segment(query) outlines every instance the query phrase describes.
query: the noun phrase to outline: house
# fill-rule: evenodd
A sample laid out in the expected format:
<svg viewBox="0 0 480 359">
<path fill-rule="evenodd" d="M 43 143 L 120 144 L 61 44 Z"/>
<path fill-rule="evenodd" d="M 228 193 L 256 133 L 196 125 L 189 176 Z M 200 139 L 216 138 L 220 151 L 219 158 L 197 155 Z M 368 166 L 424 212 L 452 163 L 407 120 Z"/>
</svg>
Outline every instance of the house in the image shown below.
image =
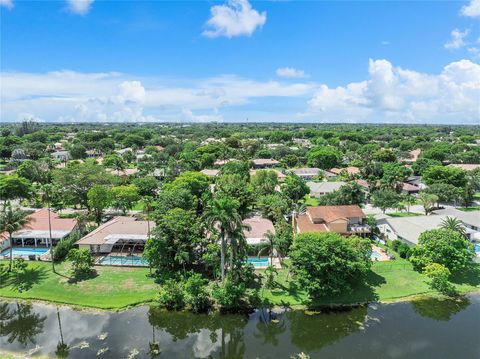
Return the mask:
<svg viewBox="0 0 480 359">
<path fill-rule="evenodd" d="M 51 152 L 51 157 L 56 160 L 63 162 L 66 162 L 72 159 L 71 155 L 69 151 L 56 151 L 52 153 Z"/>
<path fill-rule="evenodd" d="M 294 220 L 295 233 L 316 232 L 333 232 L 345 235 L 366 235 L 371 232 L 370 227 L 362 222 L 365 216 L 361 208 L 357 205 L 342 205 L 338 206 L 307 206 L 304 214 L 297 215 Z"/>
<path fill-rule="evenodd" d="M 62 218 L 56 213 L 50 210 L 50 225 L 49 227 L 48 209 L 42 208 L 28 216 L 29 222 L 21 229 L 12 234 L 13 244 L 14 246 L 31 247 L 50 247 L 49 239 L 51 229 L 51 236 L 53 245 L 66 238 L 77 228 L 77 223 L 76 219 L 70 218 Z M 0 246 L 6 249 L 9 245 L 9 239 L 8 234 L 5 232 L 0 234 Z M 2 243 L 4 240 L 8 244 Z"/>
<path fill-rule="evenodd" d="M 85 236 L 75 243 L 80 248 L 86 248 L 95 254 L 106 254 L 113 253 L 121 255 L 136 253 L 142 253 L 145 243 L 149 237 L 150 232 L 155 226 L 155 222 L 139 221 L 135 217 L 123 216 L 118 216 L 100 226 L 90 233 Z"/>
<path fill-rule="evenodd" d="M 122 156 L 126 153 L 128 152 L 132 152 L 133 154 L 133 149 L 131 148 L 125 148 L 123 149 L 113 151 L 117 154 L 117 155 Z"/>
<path fill-rule="evenodd" d="M 471 230 L 475 232 L 480 232 L 480 211 L 476 211 L 468 212 L 462 211 L 455 208 L 445 208 L 447 209 L 437 210 L 432 213 L 439 215 L 443 215 L 457 218 L 462 221 L 466 228 Z M 480 241 L 480 233 L 473 236 Z"/>
<path fill-rule="evenodd" d="M 211 178 L 216 177 L 220 172 L 220 170 L 214 169 L 204 169 L 200 171 L 200 172 L 207 176 Z"/>
<path fill-rule="evenodd" d="M 100 151 L 93 149 L 91 150 L 87 150 L 86 153 L 87 157 L 92 158 L 98 158 L 102 156 L 100 155 L 102 155 Z"/>
<path fill-rule="evenodd" d="M 253 167 L 256 169 L 262 169 L 275 167 L 280 165 L 280 162 L 276 160 L 272 159 L 255 159 L 251 162 L 253 162 Z"/>
<path fill-rule="evenodd" d="M 414 185 L 407 182 L 406 182 L 402 184 L 402 193 L 411 195 L 415 195 L 419 193 L 420 191 L 420 187 Z"/>
<path fill-rule="evenodd" d="M 248 245 L 257 245 L 262 244 L 267 242 L 267 233 L 275 234 L 275 229 L 273 223 L 268 219 L 259 216 L 255 216 L 243 220 L 243 223 L 247 228 L 243 231 Z"/>
<path fill-rule="evenodd" d="M 327 171 L 337 176 L 341 174 L 344 170 L 348 175 L 355 175 L 360 174 L 360 170 L 358 167 L 350 166 L 349 167 L 343 168 L 332 168 L 329 170 Z"/>
<path fill-rule="evenodd" d="M 216 160 L 214 163 L 215 166 L 222 166 L 229 162 L 236 160 L 234 159 L 227 159 L 223 160 Z"/>
<path fill-rule="evenodd" d="M 422 181 L 422 180 L 421 176 L 409 176 L 405 182 L 415 186 L 419 188 L 421 190 L 425 189 L 427 187 Z"/>
<path fill-rule="evenodd" d="M 472 171 L 476 169 L 480 168 L 480 164 L 450 164 L 447 166 L 459 168 L 465 171 Z"/>
<path fill-rule="evenodd" d="M 320 174 L 320 176 L 323 172 L 321 169 L 317 168 L 299 168 L 291 170 L 292 173 L 305 180 L 311 180 L 315 178 Z"/>
<path fill-rule="evenodd" d="M 319 197 L 329 193 L 331 193 L 338 190 L 342 186 L 346 184 L 345 182 L 339 181 L 337 182 L 308 182 L 306 183 L 307 185 L 310 189 L 310 196 L 313 197 Z"/>
<path fill-rule="evenodd" d="M 138 169 L 136 168 L 127 168 L 123 170 L 117 170 L 110 168 L 108 168 L 105 170 L 113 175 L 121 177 L 128 177 L 134 175 L 138 173 Z"/>
</svg>

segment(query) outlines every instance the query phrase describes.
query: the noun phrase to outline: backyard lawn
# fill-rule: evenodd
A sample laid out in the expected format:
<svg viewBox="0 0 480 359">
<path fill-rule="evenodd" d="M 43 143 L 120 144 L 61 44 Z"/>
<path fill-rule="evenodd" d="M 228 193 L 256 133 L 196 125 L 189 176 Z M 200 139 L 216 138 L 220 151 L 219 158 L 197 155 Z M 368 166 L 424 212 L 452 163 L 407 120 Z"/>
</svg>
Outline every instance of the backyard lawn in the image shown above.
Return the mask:
<svg viewBox="0 0 480 359">
<path fill-rule="evenodd" d="M 372 301 L 392 302 L 402 298 L 428 294 L 429 295 L 439 295 L 435 291 L 431 290 L 426 283 L 424 277 L 414 270 L 411 264 L 406 260 L 400 258 L 394 261 L 374 262 L 371 270 L 368 276 L 366 285 L 357 286 L 352 292 L 333 297 L 329 297 L 322 300 L 316 300 L 314 304 L 323 305 L 332 303 L 339 304 L 345 304 L 360 303 Z M 272 305 L 285 305 L 289 306 L 304 305 L 308 303 L 307 297 L 305 292 L 297 288 L 291 280 L 291 277 L 287 278 L 287 270 L 284 269 L 279 271 L 277 279 L 278 287 L 272 290 L 262 289 L 262 297 Z M 455 286 L 460 293 L 478 290 L 480 289 L 480 265 L 476 266 L 477 271 L 470 273 L 466 273 L 462 278 L 458 277 L 453 279 Z"/>
<path fill-rule="evenodd" d="M 51 301 L 74 305 L 100 308 L 105 309 L 117 309 L 153 300 L 158 292 L 158 288 L 153 279 L 147 276 L 149 269 L 143 268 L 95 267 L 97 271 L 97 276 L 82 281 L 74 282 L 70 279 L 70 273 L 67 262 L 56 266 L 58 274 L 54 274 L 51 269 L 51 263 L 45 262 L 29 262 L 27 272 L 21 279 L 25 288 L 18 288 L 18 283 L 13 275 L 8 275 L 5 271 L 0 272 L 0 297 L 4 297 Z M 0 261 L 4 268 L 8 261 Z"/>
<path fill-rule="evenodd" d="M 423 215 L 423 213 L 411 212 L 394 212 L 392 213 L 387 213 L 388 216 L 393 217 L 410 217 L 419 216 Z"/>
</svg>

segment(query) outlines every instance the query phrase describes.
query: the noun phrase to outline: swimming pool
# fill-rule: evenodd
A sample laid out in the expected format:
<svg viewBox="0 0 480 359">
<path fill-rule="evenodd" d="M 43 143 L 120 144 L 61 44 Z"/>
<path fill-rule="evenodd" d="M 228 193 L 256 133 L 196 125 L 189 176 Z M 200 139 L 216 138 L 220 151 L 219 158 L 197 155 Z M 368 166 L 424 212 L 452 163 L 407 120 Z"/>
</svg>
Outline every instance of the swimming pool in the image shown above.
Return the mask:
<svg viewBox="0 0 480 359">
<path fill-rule="evenodd" d="M 109 255 L 100 259 L 97 264 L 102 265 L 125 266 L 148 266 L 148 262 L 146 260 L 139 256 L 113 256 Z"/>
<path fill-rule="evenodd" d="M 256 268 L 261 268 L 268 267 L 269 263 L 269 259 L 267 258 L 252 257 L 248 257 L 247 262 L 251 264 Z"/>
<path fill-rule="evenodd" d="M 13 248 L 12 252 L 12 256 L 15 257 L 27 257 L 32 255 L 39 256 L 40 256 L 48 252 L 50 250 L 47 248 L 24 248 L 20 247 L 18 248 Z M 8 258 L 10 255 L 10 249 L 7 249 L 0 253 L 0 257 Z"/>
<path fill-rule="evenodd" d="M 382 257 L 382 254 L 376 251 L 372 251 L 371 258 L 372 260 L 379 259 Z"/>
<path fill-rule="evenodd" d="M 477 255 L 480 255 L 480 243 L 476 243 L 474 244 L 475 248 L 475 251 Z"/>
</svg>

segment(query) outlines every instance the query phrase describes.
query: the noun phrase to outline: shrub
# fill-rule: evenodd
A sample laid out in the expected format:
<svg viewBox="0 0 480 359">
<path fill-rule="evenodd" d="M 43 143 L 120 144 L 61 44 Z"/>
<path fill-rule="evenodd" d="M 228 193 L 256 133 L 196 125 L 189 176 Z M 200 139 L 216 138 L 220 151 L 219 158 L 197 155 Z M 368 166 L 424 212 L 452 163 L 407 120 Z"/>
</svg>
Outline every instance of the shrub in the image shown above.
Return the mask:
<svg viewBox="0 0 480 359">
<path fill-rule="evenodd" d="M 73 249 L 68 252 L 67 259 L 71 261 L 73 270 L 75 275 L 86 274 L 90 273 L 94 264 L 94 259 L 89 250 L 87 249 Z"/>
<path fill-rule="evenodd" d="M 185 304 L 184 283 L 175 279 L 167 279 L 161 287 L 159 294 L 159 301 L 162 306 L 170 310 L 180 310 L 184 308 Z"/>
<path fill-rule="evenodd" d="M 437 263 L 432 263 L 425 266 L 423 274 L 429 278 L 430 278 L 429 286 L 433 289 L 437 290 L 442 293 L 448 295 L 454 295 L 456 292 L 453 286 L 448 280 L 451 274 L 449 269 L 442 265 Z"/>
<path fill-rule="evenodd" d="M 213 290 L 213 295 L 218 304 L 221 306 L 222 310 L 229 311 L 238 311 L 244 309 L 247 305 L 244 300 L 244 295 L 246 291 L 245 283 L 235 283 L 230 276 L 228 276 L 220 286 L 216 286 Z"/>
<path fill-rule="evenodd" d="M 207 291 L 207 283 L 209 282 L 198 273 L 194 273 L 185 281 L 184 290 L 185 302 L 189 310 L 196 312 L 203 312 L 208 311 L 211 305 L 209 295 Z"/>
<path fill-rule="evenodd" d="M 410 247 L 405 243 L 401 243 L 397 248 L 396 250 L 400 257 L 405 259 L 409 257 L 410 251 Z"/>
</svg>

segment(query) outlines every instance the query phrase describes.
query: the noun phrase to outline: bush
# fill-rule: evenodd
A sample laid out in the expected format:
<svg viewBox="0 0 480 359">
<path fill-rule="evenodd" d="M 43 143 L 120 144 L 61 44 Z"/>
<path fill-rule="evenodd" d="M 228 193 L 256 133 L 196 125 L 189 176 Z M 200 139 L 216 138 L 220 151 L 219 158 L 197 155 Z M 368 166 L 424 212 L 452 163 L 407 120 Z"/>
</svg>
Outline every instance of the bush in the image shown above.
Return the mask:
<svg viewBox="0 0 480 359">
<path fill-rule="evenodd" d="M 195 273 L 188 278 L 185 282 L 184 289 L 185 302 L 189 310 L 197 313 L 200 312 L 207 312 L 211 305 L 209 295 L 207 291 L 207 285 L 208 281 L 202 277 L 202 275 L 198 273 Z"/>
<path fill-rule="evenodd" d="M 245 309 L 248 306 L 244 299 L 244 295 L 246 292 L 246 288 L 244 283 L 235 283 L 230 276 L 228 276 L 220 286 L 216 286 L 213 290 L 213 296 L 217 302 L 221 307 L 222 310 L 227 311 L 237 311 Z"/>
<path fill-rule="evenodd" d="M 410 251 L 410 247 L 405 243 L 401 243 L 397 248 L 396 250 L 400 257 L 406 259 L 409 257 Z"/>
<path fill-rule="evenodd" d="M 433 289 L 437 290 L 443 294 L 451 296 L 456 294 L 455 288 L 453 286 L 448 280 L 451 274 L 449 269 L 442 265 L 437 263 L 432 263 L 425 266 L 423 274 L 429 278 L 430 278 L 429 286 Z"/>
<path fill-rule="evenodd" d="M 399 247 L 402 243 L 400 240 L 393 240 L 390 245 L 390 247 L 391 247 L 393 251 L 397 252 Z"/>
<path fill-rule="evenodd" d="M 87 274 L 91 272 L 94 264 L 94 259 L 89 250 L 87 249 L 73 249 L 68 252 L 67 259 L 72 262 L 72 266 L 75 276 L 83 274 Z"/>
<path fill-rule="evenodd" d="M 159 301 L 162 306 L 170 310 L 180 310 L 184 308 L 185 304 L 184 282 L 174 279 L 167 279 L 161 287 L 159 294 Z"/>
</svg>

